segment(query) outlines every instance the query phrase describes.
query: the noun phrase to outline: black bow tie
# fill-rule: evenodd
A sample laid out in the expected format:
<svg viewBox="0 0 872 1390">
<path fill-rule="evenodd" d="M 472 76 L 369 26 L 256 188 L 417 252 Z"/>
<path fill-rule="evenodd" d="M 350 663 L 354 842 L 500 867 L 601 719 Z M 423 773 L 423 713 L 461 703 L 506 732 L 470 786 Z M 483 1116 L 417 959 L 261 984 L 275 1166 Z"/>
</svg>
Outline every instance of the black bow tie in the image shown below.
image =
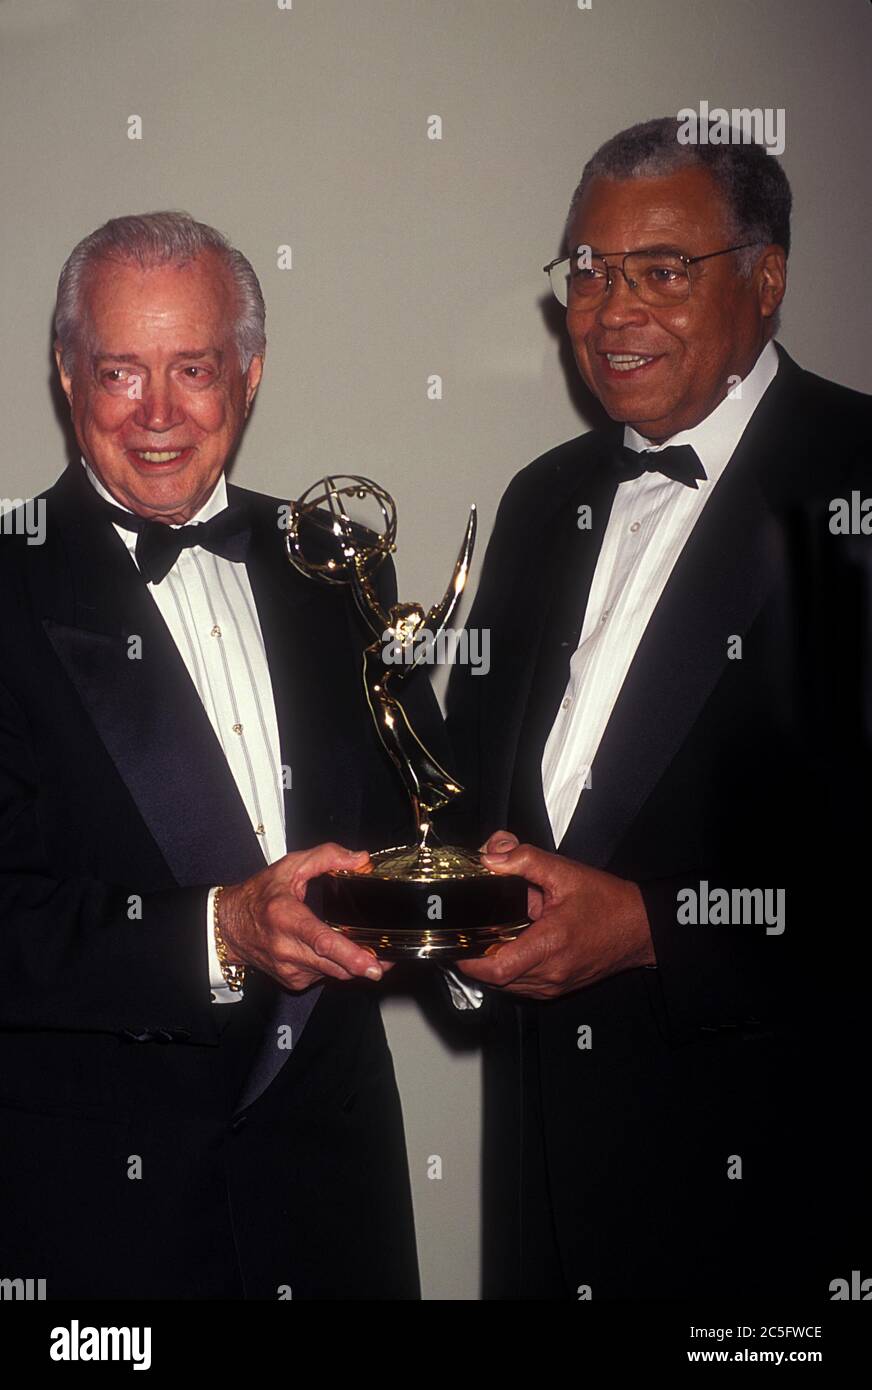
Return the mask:
<svg viewBox="0 0 872 1390">
<path fill-rule="evenodd" d="M 118 525 L 138 533 L 135 548 L 136 562 L 146 582 L 158 584 L 164 579 L 176 562 L 182 550 L 188 547 L 199 546 L 228 560 L 243 561 L 247 554 L 251 537 L 250 525 L 241 507 L 230 505 L 206 522 L 174 528 L 168 524 L 127 512 L 101 499 L 104 512 Z"/>
<path fill-rule="evenodd" d="M 625 446 L 618 448 L 615 457 L 615 465 L 621 482 L 638 478 L 644 472 L 658 472 L 673 480 L 694 488 L 698 487 L 698 480 L 707 480 L 707 474 L 694 448 L 689 445 L 673 446 L 658 451 L 646 450 L 637 452 Z"/>
</svg>

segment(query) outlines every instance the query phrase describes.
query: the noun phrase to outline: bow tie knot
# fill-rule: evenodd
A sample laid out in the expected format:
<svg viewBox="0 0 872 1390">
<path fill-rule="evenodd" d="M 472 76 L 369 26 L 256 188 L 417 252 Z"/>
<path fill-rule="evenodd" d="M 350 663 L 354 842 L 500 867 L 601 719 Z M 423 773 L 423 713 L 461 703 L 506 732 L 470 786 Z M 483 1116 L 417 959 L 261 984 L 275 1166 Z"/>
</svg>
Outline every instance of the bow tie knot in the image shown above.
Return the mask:
<svg viewBox="0 0 872 1390">
<path fill-rule="evenodd" d="M 693 488 L 698 488 L 698 480 L 707 480 L 707 475 L 696 451 L 691 445 L 670 445 L 660 450 L 645 450 L 637 452 L 624 445 L 618 449 L 614 460 L 620 483 L 635 479 L 645 472 L 659 472 L 668 478 Z"/>
<path fill-rule="evenodd" d="M 230 561 L 244 561 L 250 544 L 251 529 L 242 509 L 237 505 L 228 506 L 206 522 L 173 527 L 153 519 L 138 516 L 104 501 L 103 508 L 115 524 L 136 532 L 135 558 L 140 571 L 147 583 L 159 584 L 174 566 L 183 548 L 199 546 Z"/>
</svg>

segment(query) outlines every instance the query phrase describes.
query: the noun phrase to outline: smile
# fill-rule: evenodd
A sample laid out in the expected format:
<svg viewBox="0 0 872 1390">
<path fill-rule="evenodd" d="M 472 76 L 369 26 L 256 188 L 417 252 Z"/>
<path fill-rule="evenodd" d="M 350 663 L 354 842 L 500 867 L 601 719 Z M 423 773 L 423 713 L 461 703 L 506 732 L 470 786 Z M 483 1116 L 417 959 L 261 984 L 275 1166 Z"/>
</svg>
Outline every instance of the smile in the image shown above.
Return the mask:
<svg viewBox="0 0 872 1390">
<path fill-rule="evenodd" d="M 139 468 L 170 468 L 174 463 L 186 464 L 192 456 L 194 451 L 192 446 L 186 446 L 179 449 L 150 450 L 146 449 L 126 449 L 128 457 Z"/>
<path fill-rule="evenodd" d="M 647 366 L 657 359 L 651 356 L 629 353 L 604 353 L 608 366 L 611 371 L 623 374 L 636 371 Z"/>
</svg>

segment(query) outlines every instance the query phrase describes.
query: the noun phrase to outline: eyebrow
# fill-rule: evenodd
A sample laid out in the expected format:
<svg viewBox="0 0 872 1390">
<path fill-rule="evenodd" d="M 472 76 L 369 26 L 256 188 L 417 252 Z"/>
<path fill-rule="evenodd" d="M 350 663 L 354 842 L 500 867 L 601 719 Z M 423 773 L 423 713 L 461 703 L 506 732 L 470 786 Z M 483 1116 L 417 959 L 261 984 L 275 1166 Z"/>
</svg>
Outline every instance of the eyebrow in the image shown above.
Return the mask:
<svg viewBox="0 0 872 1390">
<path fill-rule="evenodd" d="M 601 258 L 605 256 L 619 256 L 643 252 L 650 253 L 661 253 L 670 252 L 680 254 L 687 254 L 682 247 L 675 243 L 667 243 L 663 242 L 633 248 L 623 251 L 619 250 L 603 251 L 594 247 L 590 247 L 590 254 L 594 257 Z M 574 255 L 587 243 L 579 243 L 570 254 Z"/>
<path fill-rule="evenodd" d="M 222 352 L 214 347 L 206 349 L 183 349 L 173 354 L 172 360 L 197 360 L 207 357 L 213 357 L 220 362 L 222 358 Z M 111 361 L 129 363 L 137 363 L 142 360 L 137 354 L 125 353 L 114 353 L 106 351 L 98 351 L 93 355 L 92 360 L 94 364 L 104 361 Z"/>
</svg>

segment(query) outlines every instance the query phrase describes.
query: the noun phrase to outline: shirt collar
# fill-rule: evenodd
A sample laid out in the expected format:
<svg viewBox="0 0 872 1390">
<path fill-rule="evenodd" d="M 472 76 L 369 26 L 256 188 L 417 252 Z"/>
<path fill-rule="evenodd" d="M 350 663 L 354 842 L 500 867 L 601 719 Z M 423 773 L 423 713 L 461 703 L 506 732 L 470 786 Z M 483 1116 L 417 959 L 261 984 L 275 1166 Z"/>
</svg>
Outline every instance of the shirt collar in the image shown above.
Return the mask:
<svg viewBox="0 0 872 1390">
<path fill-rule="evenodd" d="M 737 397 L 728 394 L 712 412 L 696 426 L 678 433 L 659 444 L 653 444 L 627 424 L 624 429 L 624 444 L 635 451 L 648 450 L 658 451 L 668 446 L 689 444 L 695 449 L 710 481 L 718 478 L 729 462 L 753 414 L 778 370 L 779 360 L 774 341 L 770 340 L 762 350 L 750 372 L 741 382 L 741 395 Z"/>
<path fill-rule="evenodd" d="M 228 507 L 227 490 L 225 477 L 222 471 L 212 492 L 203 505 L 185 524 L 201 524 Z M 122 510 L 133 514 L 131 509 L 119 502 L 105 487 L 82 455 L 81 462 L 88 480 L 100 496 Z M 135 548 L 138 533 L 120 527 L 116 527 L 130 550 Z"/>
</svg>

